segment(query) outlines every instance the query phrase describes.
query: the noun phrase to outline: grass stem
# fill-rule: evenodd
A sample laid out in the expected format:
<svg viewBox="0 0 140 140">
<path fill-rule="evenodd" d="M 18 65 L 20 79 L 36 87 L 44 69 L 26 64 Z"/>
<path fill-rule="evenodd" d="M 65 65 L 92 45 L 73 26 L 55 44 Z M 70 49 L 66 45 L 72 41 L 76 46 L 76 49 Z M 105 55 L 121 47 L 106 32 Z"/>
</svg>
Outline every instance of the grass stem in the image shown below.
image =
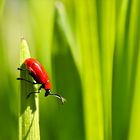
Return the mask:
<svg viewBox="0 0 140 140">
<path fill-rule="evenodd" d="M 30 92 L 37 90 L 36 89 L 35 85 L 29 83 L 25 81 L 21 80 L 20 83 L 20 103 L 19 120 L 19 140 L 40 140 L 39 122 L 39 112 L 38 99 L 38 95 L 35 94 L 30 96 L 28 99 L 27 96 Z M 20 67 L 25 69 L 24 63 L 25 59 L 30 57 L 30 54 L 28 45 L 25 39 L 21 39 L 20 48 Z M 33 80 L 29 74 L 28 71 L 24 71 L 20 70 L 20 77 L 22 77 L 28 80 L 33 81 Z"/>
</svg>

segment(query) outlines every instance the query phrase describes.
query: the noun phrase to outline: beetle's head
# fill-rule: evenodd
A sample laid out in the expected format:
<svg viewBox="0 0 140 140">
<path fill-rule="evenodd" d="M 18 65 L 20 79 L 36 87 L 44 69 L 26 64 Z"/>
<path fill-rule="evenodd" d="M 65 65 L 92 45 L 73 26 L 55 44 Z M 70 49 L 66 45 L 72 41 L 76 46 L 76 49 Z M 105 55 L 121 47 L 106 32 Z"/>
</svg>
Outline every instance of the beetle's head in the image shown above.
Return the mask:
<svg viewBox="0 0 140 140">
<path fill-rule="evenodd" d="M 49 89 L 47 89 L 45 93 L 45 96 L 49 96 L 47 95 L 51 94 L 51 90 Z"/>
<path fill-rule="evenodd" d="M 60 100 L 62 104 L 67 100 L 58 94 L 52 94 L 50 89 L 48 89 L 47 91 L 46 89 L 45 96 L 51 95 L 54 96 Z"/>
</svg>

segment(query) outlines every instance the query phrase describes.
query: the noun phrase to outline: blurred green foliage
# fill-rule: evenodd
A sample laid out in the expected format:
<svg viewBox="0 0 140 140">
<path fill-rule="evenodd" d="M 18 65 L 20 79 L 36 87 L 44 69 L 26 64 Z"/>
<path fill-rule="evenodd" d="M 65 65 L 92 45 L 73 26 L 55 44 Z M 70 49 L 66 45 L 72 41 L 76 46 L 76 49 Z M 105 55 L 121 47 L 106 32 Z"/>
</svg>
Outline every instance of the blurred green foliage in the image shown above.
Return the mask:
<svg viewBox="0 0 140 140">
<path fill-rule="evenodd" d="M 19 46 L 20 38 L 23 37 L 28 40 L 32 57 L 36 58 L 43 64 L 50 76 L 51 81 L 53 85 L 53 91 L 62 95 L 67 99 L 67 103 L 62 106 L 54 98 L 50 97 L 44 98 L 43 90 L 39 97 L 40 125 L 41 140 L 129 140 L 138 140 L 140 136 L 139 130 L 140 128 L 140 101 L 140 90 L 139 86 L 140 82 L 140 8 L 140 0 L 69 0 L 39 0 L 1 0 L 0 3 L 0 114 L 0 139 L 9 140 L 18 140 L 19 92 L 19 82 L 15 79 L 20 75 L 16 69 L 19 65 Z"/>
</svg>

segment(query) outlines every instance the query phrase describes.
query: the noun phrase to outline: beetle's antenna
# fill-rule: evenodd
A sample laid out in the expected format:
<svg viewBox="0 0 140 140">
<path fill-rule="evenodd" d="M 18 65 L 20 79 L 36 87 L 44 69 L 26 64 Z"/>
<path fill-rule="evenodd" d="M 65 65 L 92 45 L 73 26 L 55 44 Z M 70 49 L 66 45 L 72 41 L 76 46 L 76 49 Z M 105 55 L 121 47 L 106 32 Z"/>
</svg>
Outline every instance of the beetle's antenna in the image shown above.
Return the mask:
<svg viewBox="0 0 140 140">
<path fill-rule="evenodd" d="M 63 105 L 65 101 L 66 103 L 66 99 L 58 94 L 50 94 L 52 93 L 48 94 L 48 95 L 52 95 L 56 97 L 61 100 L 61 101 Z"/>
</svg>

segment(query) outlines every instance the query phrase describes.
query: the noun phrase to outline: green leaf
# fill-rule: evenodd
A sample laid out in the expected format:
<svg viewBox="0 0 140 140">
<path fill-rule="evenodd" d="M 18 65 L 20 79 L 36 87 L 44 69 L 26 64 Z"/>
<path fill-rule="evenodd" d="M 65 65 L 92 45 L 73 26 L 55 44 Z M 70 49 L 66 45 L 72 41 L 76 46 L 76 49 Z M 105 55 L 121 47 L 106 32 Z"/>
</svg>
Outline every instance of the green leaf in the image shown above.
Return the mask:
<svg viewBox="0 0 140 140">
<path fill-rule="evenodd" d="M 19 139 L 22 140 L 22 139 L 27 140 L 25 139 L 32 140 L 38 140 L 40 139 L 39 122 L 39 112 L 38 99 L 38 95 L 34 94 L 32 94 L 28 99 L 27 96 L 28 94 L 33 91 L 36 91 L 36 87 L 34 85 L 23 80 L 21 81 L 20 82 L 20 99 L 20 104 L 19 121 Z M 24 64 L 25 59 L 29 58 L 30 56 L 29 48 L 27 43 L 25 39 L 22 39 L 20 45 L 20 67 L 24 69 L 26 69 L 25 65 Z M 21 77 L 30 81 L 34 81 L 33 80 L 29 74 L 28 71 L 24 70 L 21 70 L 20 73 L 20 77 Z"/>
</svg>

